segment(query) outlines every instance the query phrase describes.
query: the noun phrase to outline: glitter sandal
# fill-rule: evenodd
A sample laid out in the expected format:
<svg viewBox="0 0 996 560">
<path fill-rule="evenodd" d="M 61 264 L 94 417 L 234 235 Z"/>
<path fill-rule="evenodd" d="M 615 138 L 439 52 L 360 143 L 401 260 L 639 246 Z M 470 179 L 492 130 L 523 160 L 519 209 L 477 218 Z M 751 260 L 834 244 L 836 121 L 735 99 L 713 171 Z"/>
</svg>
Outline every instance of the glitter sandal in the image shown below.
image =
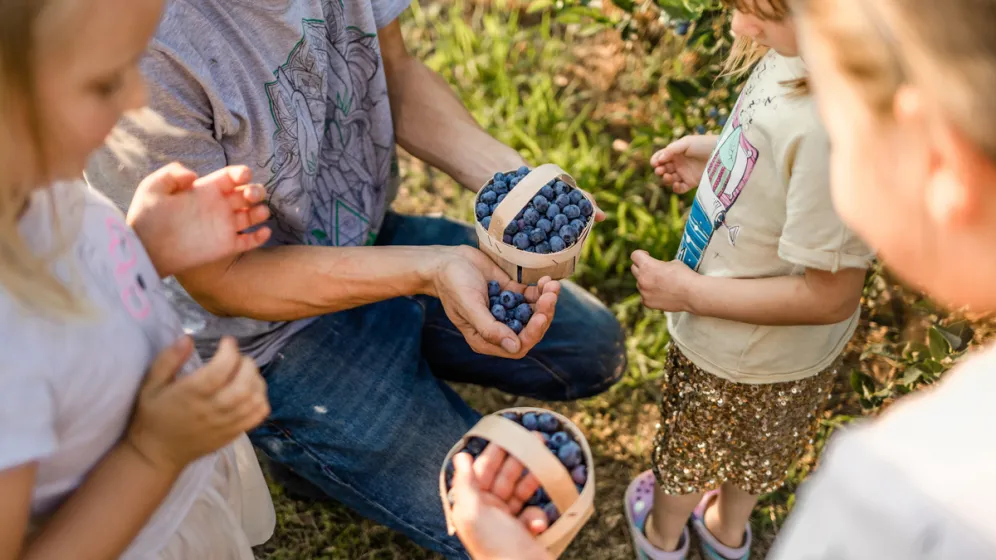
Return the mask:
<svg viewBox="0 0 996 560">
<path fill-rule="evenodd" d="M 645 527 L 647 519 L 653 508 L 653 503 L 656 479 L 652 471 L 646 471 L 634 479 L 625 492 L 624 508 L 636 553 L 636 560 L 685 560 L 689 549 L 690 534 L 686 526 L 684 530 L 677 550 L 672 552 L 661 550 L 650 543 L 645 534 Z"/>
<path fill-rule="evenodd" d="M 752 540 L 752 533 L 750 525 L 746 526 L 743 545 L 738 548 L 732 548 L 722 544 L 706 527 L 704 519 L 705 513 L 712 501 L 718 497 L 718 490 L 707 493 L 693 512 L 691 524 L 699 539 L 702 556 L 707 560 L 748 560 L 750 556 L 750 547 Z"/>
</svg>

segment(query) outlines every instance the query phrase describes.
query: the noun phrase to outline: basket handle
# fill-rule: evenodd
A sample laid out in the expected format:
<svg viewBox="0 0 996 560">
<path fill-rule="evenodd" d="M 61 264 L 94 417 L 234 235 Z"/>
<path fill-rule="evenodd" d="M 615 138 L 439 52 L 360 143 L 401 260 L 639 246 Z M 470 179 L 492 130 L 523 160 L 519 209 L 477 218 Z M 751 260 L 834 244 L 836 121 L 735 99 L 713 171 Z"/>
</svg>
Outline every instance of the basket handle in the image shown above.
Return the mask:
<svg viewBox="0 0 996 560">
<path fill-rule="evenodd" d="M 552 180 L 562 176 L 567 176 L 566 172 L 555 164 L 544 164 L 535 168 L 519 181 L 516 187 L 510 191 L 494 211 L 488 231 L 492 238 L 501 240 L 507 226 L 515 217 L 533 198 L 543 187 Z"/>
<path fill-rule="evenodd" d="M 497 415 L 487 415 L 466 434 L 483 438 L 504 449 L 522 463 L 530 472 L 536 476 L 556 507 L 561 512 L 566 512 L 575 502 L 579 496 L 576 486 L 567 470 L 545 445 L 528 430 L 517 423 Z"/>
</svg>

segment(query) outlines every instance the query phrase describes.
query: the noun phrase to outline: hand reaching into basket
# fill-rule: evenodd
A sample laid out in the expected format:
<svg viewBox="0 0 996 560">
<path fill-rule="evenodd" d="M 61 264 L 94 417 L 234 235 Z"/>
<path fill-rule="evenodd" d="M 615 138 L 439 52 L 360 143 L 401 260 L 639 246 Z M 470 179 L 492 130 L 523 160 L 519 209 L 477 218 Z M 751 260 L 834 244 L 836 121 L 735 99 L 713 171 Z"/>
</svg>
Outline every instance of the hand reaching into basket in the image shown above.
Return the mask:
<svg viewBox="0 0 996 560">
<path fill-rule="evenodd" d="M 445 248 L 444 260 L 436 269 L 432 282 L 431 295 L 439 298 L 448 317 L 462 334 L 472 349 L 479 353 L 513 359 L 523 358 L 544 337 L 552 321 L 561 284 L 548 278 L 541 279 L 537 285 L 528 287 L 514 282 L 488 256 L 476 249 L 465 246 Z M 497 280 L 503 289 L 523 293 L 526 303 L 533 305 L 533 313 L 528 322 L 518 334 L 490 314 L 488 284 L 492 280 Z"/>
<path fill-rule="evenodd" d="M 521 477 L 522 465 L 510 457 L 488 462 L 490 466 L 478 468 L 484 454 L 476 461 L 468 454 L 462 453 L 454 457 L 453 500 L 453 521 L 458 535 L 474 560 L 553 560 L 552 556 L 532 535 L 541 524 L 544 531 L 546 527 L 545 516 L 541 521 L 530 524 L 513 516 L 508 507 L 508 502 L 482 489 L 482 477 L 479 470 L 491 477 L 489 486 L 493 487 L 502 474 L 517 470 Z M 497 446 L 492 445 L 488 448 L 494 448 L 504 454 Z M 521 480 L 531 478 L 529 474 Z"/>
</svg>

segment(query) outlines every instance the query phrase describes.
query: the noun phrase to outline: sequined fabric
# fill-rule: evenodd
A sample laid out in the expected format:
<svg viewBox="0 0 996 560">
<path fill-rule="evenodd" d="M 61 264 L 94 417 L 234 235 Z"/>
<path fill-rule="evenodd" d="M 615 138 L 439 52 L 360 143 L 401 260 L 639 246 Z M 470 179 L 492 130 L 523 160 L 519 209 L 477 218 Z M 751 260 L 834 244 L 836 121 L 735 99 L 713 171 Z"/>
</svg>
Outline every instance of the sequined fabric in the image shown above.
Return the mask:
<svg viewBox="0 0 996 560">
<path fill-rule="evenodd" d="M 829 398 L 841 365 L 841 359 L 816 376 L 798 381 L 760 385 L 734 383 L 707 373 L 696 367 L 672 344 L 668 352 L 660 407 L 662 420 L 658 427 L 653 456 L 653 469 L 663 490 L 673 496 L 714 490 L 727 481 L 752 494 L 760 495 L 779 489 L 790 467 L 800 459 L 813 439 L 819 424 L 819 417 Z"/>
</svg>

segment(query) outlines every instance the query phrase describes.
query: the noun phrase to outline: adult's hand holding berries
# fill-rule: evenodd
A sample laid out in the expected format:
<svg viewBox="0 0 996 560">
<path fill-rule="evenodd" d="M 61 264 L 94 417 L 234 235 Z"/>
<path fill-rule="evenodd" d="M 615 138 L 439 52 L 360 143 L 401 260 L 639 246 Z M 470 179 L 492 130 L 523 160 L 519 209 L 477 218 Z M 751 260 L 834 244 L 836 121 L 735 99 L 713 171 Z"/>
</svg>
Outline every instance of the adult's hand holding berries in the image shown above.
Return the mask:
<svg viewBox="0 0 996 560">
<path fill-rule="evenodd" d="M 453 499 L 452 518 L 458 535 L 474 560 L 552 560 L 552 556 L 534 537 L 526 526 L 500 505 L 490 493 L 482 490 L 475 468 L 477 464 L 469 454 L 461 453 L 454 457 Z"/>
<path fill-rule="evenodd" d="M 227 445 L 241 434 L 258 426 L 270 413 L 266 385 L 253 359 L 240 355 L 236 342 L 230 337 L 223 338 L 214 357 L 205 365 L 188 375 L 176 377 L 194 350 L 189 337 L 183 337 L 179 342 L 161 352 L 150 369 L 139 393 L 136 410 L 126 435 L 126 441 L 154 466 L 165 472 L 177 473 L 192 461 Z"/>
<path fill-rule="evenodd" d="M 245 234 L 247 229 L 261 224 L 269 218 L 269 211 L 262 203 L 266 190 L 260 185 L 250 185 L 251 171 L 245 166 L 227 167 L 200 178 L 193 172 L 178 164 L 170 164 L 149 175 L 138 187 L 127 215 L 127 222 L 135 231 L 161 277 L 168 277 L 260 246 L 270 237 L 270 230 L 264 226 Z"/>
<path fill-rule="evenodd" d="M 428 291 L 440 300 L 448 317 L 463 335 L 473 350 L 479 353 L 514 359 L 522 358 L 542 339 L 553 320 L 560 284 L 547 278 L 541 279 L 537 285 L 527 287 L 516 283 L 484 253 L 471 247 L 460 246 L 441 249 L 440 260 L 435 268 Z M 523 293 L 526 301 L 535 305 L 533 315 L 518 336 L 511 328 L 495 319 L 491 312 L 488 283 L 491 279 L 498 281 L 502 290 L 509 290 Z"/>
<path fill-rule="evenodd" d="M 653 258 L 646 251 L 638 250 L 631 255 L 633 263 L 631 270 L 637 281 L 637 287 L 641 295 L 643 305 L 650 308 L 668 312 L 690 312 L 690 295 L 691 286 L 700 276 L 680 260 L 662 261 Z"/>
<path fill-rule="evenodd" d="M 679 194 L 686 193 L 699 185 L 708 160 L 717 145 L 719 137 L 715 135 L 690 135 L 673 142 L 652 156 L 650 162 L 657 175 L 661 177 L 664 184 L 671 187 L 674 192 Z"/>
</svg>

